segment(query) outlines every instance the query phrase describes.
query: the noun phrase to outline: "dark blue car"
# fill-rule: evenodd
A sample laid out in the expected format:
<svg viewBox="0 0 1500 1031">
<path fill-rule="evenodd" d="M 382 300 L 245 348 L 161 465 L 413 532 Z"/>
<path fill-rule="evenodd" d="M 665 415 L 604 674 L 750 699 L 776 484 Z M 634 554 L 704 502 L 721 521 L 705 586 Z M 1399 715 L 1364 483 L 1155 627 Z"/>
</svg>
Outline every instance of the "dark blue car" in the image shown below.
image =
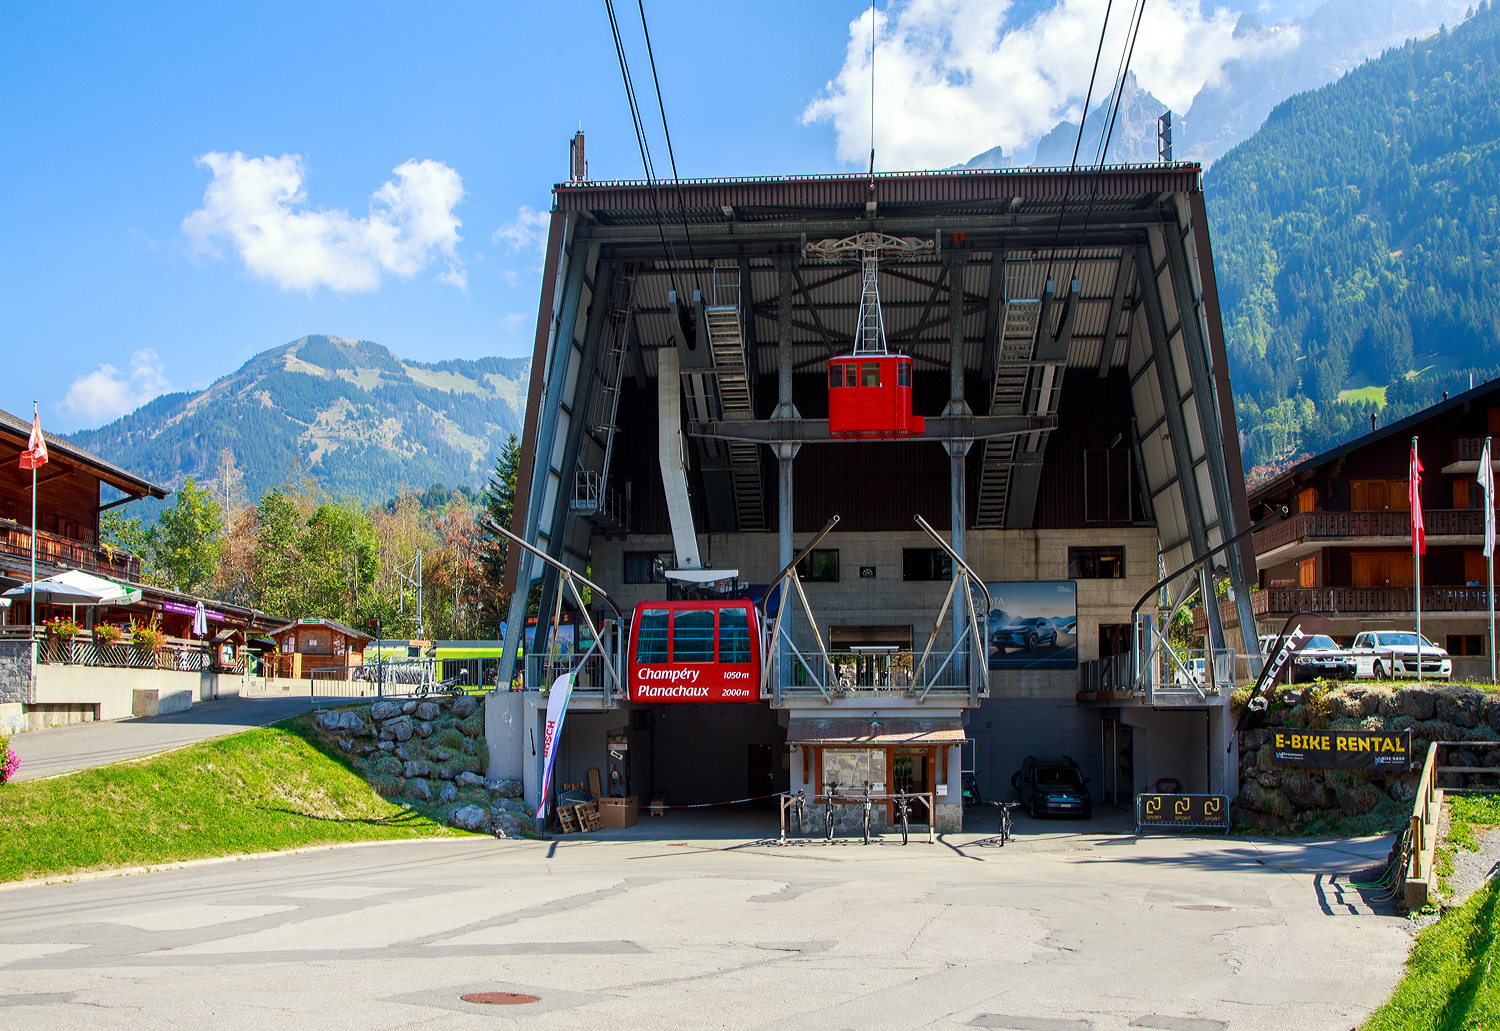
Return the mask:
<svg viewBox="0 0 1500 1031">
<path fill-rule="evenodd" d="M 1003 653 L 1008 648 L 1024 648 L 1029 651 L 1034 651 L 1043 644 L 1056 644 L 1058 639 L 1058 629 L 1046 618 L 1023 618 L 991 631 L 991 646 Z"/>
</svg>

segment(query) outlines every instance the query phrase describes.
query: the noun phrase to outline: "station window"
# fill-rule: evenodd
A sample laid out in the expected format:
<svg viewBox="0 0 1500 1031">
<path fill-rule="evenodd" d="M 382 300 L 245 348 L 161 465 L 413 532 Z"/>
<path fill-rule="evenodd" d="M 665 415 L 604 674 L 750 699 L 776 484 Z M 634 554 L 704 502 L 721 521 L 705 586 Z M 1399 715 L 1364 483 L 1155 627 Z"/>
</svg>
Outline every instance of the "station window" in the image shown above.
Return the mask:
<svg viewBox="0 0 1500 1031">
<path fill-rule="evenodd" d="M 670 552 L 623 552 L 623 583 L 631 584 L 665 583 L 665 571 L 676 568 L 675 555 Z"/>
<path fill-rule="evenodd" d="M 744 609 L 726 608 L 719 611 L 718 642 L 718 662 L 723 663 L 751 663 L 751 658 L 748 613 Z"/>
<path fill-rule="evenodd" d="M 828 549 L 826 550 L 814 550 L 799 563 L 797 569 L 799 579 L 805 582 L 839 582 L 839 549 Z"/>
<path fill-rule="evenodd" d="M 1124 578 L 1124 547 L 1079 547 L 1068 549 L 1068 579 L 1115 579 Z"/>
<path fill-rule="evenodd" d="M 714 613 L 712 609 L 677 610 L 672 616 L 672 659 L 673 663 L 688 662 L 712 662 L 714 657 Z"/>
<path fill-rule="evenodd" d="M 867 362 L 861 364 L 861 376 L 860 387 L 878 387 L 880 383 L 880 366 L 878 362 Z"/>
<path fill-rule="evenodd" d="M 647 609 L 642 611 L 637 639 L 637 662 L 645 664 L 659 664 L 668 662 L 667 642 L 669 609 Z"/>
<path fill-rule="evenodd" d="M 1450 656 L 1477 656 L 1485 654 L 1482 635 L 1446 635 L 1446 649 Z"/>
<path fill-rule="evenodd" d="M 942 549 L 928 548 L 903 549 L 903 581 L 948 581 L 952 579 L 952 561 Z"/>
<path fill-rule="evenodd" d="M 842 388 L 843 384 L 843 364 L 836 363 L 829 366 L 829 389 Z"/>
</svg>

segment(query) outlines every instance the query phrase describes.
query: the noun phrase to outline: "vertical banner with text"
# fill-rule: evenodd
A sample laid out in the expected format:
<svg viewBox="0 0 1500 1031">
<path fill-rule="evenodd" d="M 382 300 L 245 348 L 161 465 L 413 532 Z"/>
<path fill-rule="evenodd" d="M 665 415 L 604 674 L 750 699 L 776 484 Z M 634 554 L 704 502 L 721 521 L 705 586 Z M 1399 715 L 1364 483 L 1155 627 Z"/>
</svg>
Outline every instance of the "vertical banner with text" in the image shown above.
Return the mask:
<svg viewBox="0 0 1500 1031">
<path fill-rule="evenodd" d="M 543 770 L 537 810 L 537 827 L 545 827 L 551 780 L 561 732 L 576 674 L 571 672 L 556 677 L 549 694 L 544 730 L 543 757 Z"/>
</svg>

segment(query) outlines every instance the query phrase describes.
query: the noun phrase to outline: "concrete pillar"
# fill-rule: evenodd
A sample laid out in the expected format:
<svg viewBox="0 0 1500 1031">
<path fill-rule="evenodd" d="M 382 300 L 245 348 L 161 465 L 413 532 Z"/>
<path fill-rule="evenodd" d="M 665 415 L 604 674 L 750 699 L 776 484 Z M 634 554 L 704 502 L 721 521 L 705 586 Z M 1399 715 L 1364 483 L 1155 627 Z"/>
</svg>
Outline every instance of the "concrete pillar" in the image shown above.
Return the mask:
<svg viewBox="0 0 1500 1031">
<path fill-rule="evenodd" d="M 792 379 L 793 367 L 793 305 L 795 256 L 783 255 L 776 258 L 778 274 L 778 403 L 772 415 L 773 420 L 800 420 L 800 414 L 793 403 Z M 793 460 L 799 449 L 798 445 L 778 445 L 774 450 L 778 459 L 778 568 L 784 568 L 794 558 L 793 481 Z M 791 675 L 791 655 L 782 651 L 776 661 L 782 685 L 788 683 Z M 787 606 L 791 598 L 783 586 L 780 602 Z M 788 607 L 785 629 L 791 632 L 791 611 Z"/>
<path fill-rule="evenodd" d="M 967 258 L 966 252 L 954 249 L 944 255 L 948 270 L 950 350 L 950 399 L 943 412 L 946 417 L 964 417 L 973 415 L 964 397 L 964 349 L 963 316 L 964 301 L 963 276 Z M 971 442 L 954 440 L 944 444 L 950 457 L 951 545 L 959 556 L 966 559 L 965 538 L 967 505 L 966 492 L 966 456 Z M 953 638 L 956 642 L 969 623 L 969 599 L 956 593 L 953 611 Z M 955 683 L 967 682 L 970 672 L 966 654 L 955 655 Z"/>
</svg>

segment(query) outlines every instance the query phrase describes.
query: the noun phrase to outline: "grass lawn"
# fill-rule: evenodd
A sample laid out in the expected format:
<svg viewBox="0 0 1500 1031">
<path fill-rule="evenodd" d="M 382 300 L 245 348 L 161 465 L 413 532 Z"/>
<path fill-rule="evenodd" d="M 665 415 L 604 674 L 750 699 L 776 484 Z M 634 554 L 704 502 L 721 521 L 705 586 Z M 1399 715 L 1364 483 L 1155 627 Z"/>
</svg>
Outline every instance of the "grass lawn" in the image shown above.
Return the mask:
<svg viewBox="0 0 1500 1031">
<path fill-rule="evenodd" d="M 1497 935 L 1500 925 L 1496 912 L 1500 899 L 1500 881 L 1491 881 L 1477 892 L 1460 908 L 1447 912 L 1440 921 L 1422 931 L 1407 964 L 1407 971 L 1391 998 L 1364 1024 L 1364 1031 L 1476 1031 L 1500 1027 L 1500 970 L 1496 970 L 1500 947 Z"/>
<path fill-rule="evenodd" d="M 47 780 L 18 782 L 0 786 L 0 881 L 344 842 L 464 835 L 379 796 L 343 757 L 318 745 L 311 716 L 299 716 L 282 723 L 186 747 L 154 758 L 109 766 Z"/>
<path fill-rule="evenodd" d="M 1379 386 L 1369 385 L 1357 388 L 1342 390 L 1337 397 L 1339 401 L 1372 401 L 1382 408 L 1385 403 L 1386 385 Z"/>
</svg>

